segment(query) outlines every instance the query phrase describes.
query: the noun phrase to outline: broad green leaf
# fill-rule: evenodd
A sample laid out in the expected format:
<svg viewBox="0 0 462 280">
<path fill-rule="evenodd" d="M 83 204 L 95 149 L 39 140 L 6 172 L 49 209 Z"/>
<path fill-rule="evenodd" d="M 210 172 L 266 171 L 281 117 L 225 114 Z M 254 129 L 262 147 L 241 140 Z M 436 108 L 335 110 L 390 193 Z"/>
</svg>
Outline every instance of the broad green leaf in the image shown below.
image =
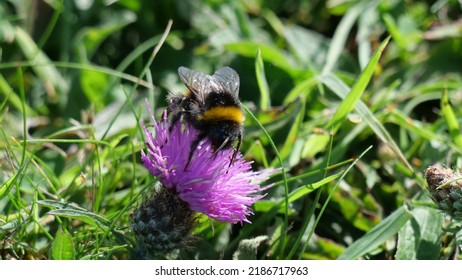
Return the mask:
<svg viewBox="0 0 462 280">
<path fill-rule="evenodd" d="M 397 250 L 395 258 L 399 260 L 422 260 L 439 259 L 441 250 L 441 230 L 443 223 L 443 218 L 442 214 L 439 210 L 431 208 L 416 208 L 412 210 L 413 217 L 401 228 L 398 234 L 398 239 Z"/>
<path fill-rule="evenodd" d="M 56 260 L 71 260 L 75 258 L 75 250 L 72 236 L 68 233 L 66 233 L 61 229 L 57 231 L 57 234 L 53 242 L 51 249 L 51 259 Z"/>
<path fill-rule="evenodd" d="M 97 226 L 104 229 L 109 229 L 110 225 L 110 221 L 105 218 L 101 216 L 94 213 L 92 213 L 88 211 L 77 210 L 63 209 L 56 209 L 58 210 L 53 210 L 47 213 L 50 215 L 53 215 L 58 216 L 79 220 L 90 225 Z"/>
<path fill-rule="evenodd" d="M 63 201 L 51 200 L 40 200 L 36 202 L 36 203 L 42 206 L 48 207 L 48 208 L 67 209 L 83 211 L 86 211 L 86 209 L 76 204 L 71 202 L 71 203 Z"/>
<path fill-rule="evenodd" d="M 412 215 L 405 207 L 401 207 L 394 212 L 362 237 L 350 245 L 338 258 L 340 260 L 349 260 L 356 259 L 365 255 L 371 252 L 379 246 L 384 243 L 395 235 L 412 216 Z"/>
<path fill-rule="evenodd" d="M 344 120 L 348 113 L 350 113 L 360 99 L 373 75 L 382 53 L 387 45 L 391 37 L 387 37 L 380 45 L 375 53 L 361 74 L 356 82 L 353 86 L 348 94 L 344 99 L 335 113 L 332 119 L 326 124 L 325 128 L 329 129 L 333 127 L 335 131 L 339 128 L 339 124 Z"/>
<path fill-rule="evenodd" d="M 106 94 L 107 88 L 109 84 L 108 77 L 106 74 L 89 70 L 82 70 L 80 73 L 80 84 L 83 92 L 90 102 L 95 105 L 96 111 L 100 111 L 105 106 L 106 102 Z"/>
<path fill-rule="evenodd" d="M 314 134 L 310 136 L 305 140 L 303 149 L 301 155 L 302 159 L 309 159 L 315 156 L 316 154 L 325 150 L 330 140 L 331 136 L 326 133 L 327 134 Z"/>
<path fill-rule="evenodd" d="M 53 215 L 65 217 L 79 220 L 91 225 L 98 226 L 102 228 L 108 229 L 110 225 L 109 220 L 97 214 L 91 212 L 75 204 L 62 201 L 48 200 L 41 200 L 36 202 L 37 204 L 51 208 L 58 208 L 55 210 L 48 212 L 48 214 Z"/>
</svg>

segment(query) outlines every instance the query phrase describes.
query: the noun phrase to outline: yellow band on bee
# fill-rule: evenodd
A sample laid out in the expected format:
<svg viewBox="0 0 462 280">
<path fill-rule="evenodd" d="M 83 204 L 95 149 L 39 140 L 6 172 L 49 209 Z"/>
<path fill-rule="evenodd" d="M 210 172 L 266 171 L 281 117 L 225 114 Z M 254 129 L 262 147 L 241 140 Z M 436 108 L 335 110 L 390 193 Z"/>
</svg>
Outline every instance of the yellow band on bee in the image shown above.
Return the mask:
<svg viewBox="0 0 462 280">
<path fill-rule="evenodd" d="M 244 122 L 245 118 L 240 108 L 232 106 L 219 106 L 211 108 L 204 113 L 199 119 L 205 121 L 232 121 L 240 124 Z"/>
</svg>

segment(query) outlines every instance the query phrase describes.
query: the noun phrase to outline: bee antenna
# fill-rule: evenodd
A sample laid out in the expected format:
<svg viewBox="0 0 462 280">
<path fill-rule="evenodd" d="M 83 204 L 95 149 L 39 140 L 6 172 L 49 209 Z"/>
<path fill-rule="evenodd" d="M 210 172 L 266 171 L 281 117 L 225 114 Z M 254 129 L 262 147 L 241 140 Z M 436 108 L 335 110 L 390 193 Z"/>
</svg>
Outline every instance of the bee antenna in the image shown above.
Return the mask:
<svg viewBox="0 0 462 280">
<path fill-rule="evenodd" d="M 234 152 L 233 150 L 233 154 L 229 164 L 228 168 L 231 167 L 231 166 L 235 160 L 237 155 L 238 151 L 237 149 L 233 148 Z"/>
</svg>

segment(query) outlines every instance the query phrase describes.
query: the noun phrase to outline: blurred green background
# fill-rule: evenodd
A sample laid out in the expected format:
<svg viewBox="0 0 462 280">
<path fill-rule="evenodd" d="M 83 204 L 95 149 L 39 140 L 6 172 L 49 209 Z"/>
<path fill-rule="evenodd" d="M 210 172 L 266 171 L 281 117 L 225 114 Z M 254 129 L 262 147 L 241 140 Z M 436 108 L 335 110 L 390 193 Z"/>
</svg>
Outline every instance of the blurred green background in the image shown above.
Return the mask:
<svg viewBox="0 0 462 280">
<path fill-rule="evenodd" d="M 0 223 L 0 258 L 5 259 L 23 258 L 42 259 L 124 259 L 133 257 L 129 215 L 152 186 L 153 180 L 139 162 L 140 149 L 144 148 L 139 120 L 146 119 L 145 98 L 158 118 L 165 107 L 168 90 L 184 91 L 176 71 L 180 65 L 210 74 L 224 66 L 232 66 L 241 78 L 240 100 L 256 117 L 247 115 L 242 153 L 254 163 L 254 169 L 285 166 L 287 182 L 280 173 L 270 180 L 275 183 L 266 198 L 255 205 L 251 225 L 213 224 L 202 216 L 195 233 L 201 240 L 196 248 L 187 250 L 183 258 L 233 258 L 241 240 L 251 240 L 256 253 L 245 258 L 272 259 L 442 259 L 457 258 L 458 234 L 441 230 L 450 220 L 433 207 L 425 188 L 423 170 L 436 162 L 455 169 L 461 166 L 462 141 L 459 124 L 462 116 L 462 7 L 460 1 L 368 1 L 356 0 L 308 1 L 283 0 L 133 1 L 51 0 L 46 1 L 6 0 L 0 2 Z M 264 126 L 279 152 L 278 156 L 259 124 Z M 158 52 L 154 52 L 164 33 L 168 35 Z"/>
</svg>

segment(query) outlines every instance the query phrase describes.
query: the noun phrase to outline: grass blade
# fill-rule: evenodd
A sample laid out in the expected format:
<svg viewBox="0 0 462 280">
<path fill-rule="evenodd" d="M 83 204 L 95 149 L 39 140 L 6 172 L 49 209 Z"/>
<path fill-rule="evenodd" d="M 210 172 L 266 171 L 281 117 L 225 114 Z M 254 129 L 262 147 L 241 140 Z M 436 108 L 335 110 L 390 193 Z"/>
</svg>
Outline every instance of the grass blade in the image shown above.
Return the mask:
<svg viewBox="0 0 462 280">
<path fill-rule="evenodd" d="M 267 110 L 269 109 L 271 105 L 270 98 L 269 89 L 265 75 L 264 69 L 264 65 L 260 49 L 258 49 L 255 64 L 256 76 L 259 89 L 260 93 L 260 110 Z"/>
<path fill-rule="evenodd" d="M 54 90 L 60 93 L 67 92 L 69 89 L 69 85 L 58 70 L 52 65 L 50 60 L 38 47 L 30 36 L 24 30 L 19 27 L 15 27 L 15 39 L 19 47 L 27 58 L 33 64 L 33 68 L 39 77 L 44 81 L 50 82 L 50 86 L 53 86 Z"/>
<path fill-rule="evenodd" d="M 361 74 L 356 82 L 351 89 L 351 90 L 340 105 L 333 117 L 326 125 L 325 128 L 328 129 L 334 126 L 334 131 L 338 129 L 340 123 L 344 120 L 348 113 L 352 111 L 356 104 L 360 99 L 373 75 L 382 53 L 387 45 L 391 37 L 389 36 L 382 42 Z"/>
<path fill-rule="evenodd" d="M 359 4 L 350 9 L 342 19 L 334 34 L 333 38 L 331 42 L 329 50 L 327 55 L 326 62 L 322 71 L 322 74 L 330 73 L 333 69 L 340 55 L 344 49 L 345 44 L 351 29 L 354 23 L 364 10 L 367 5 L 363 4 L 368 2 L 359 2 Z M 378 1 L 374 1 L 373 4 Z"/>
<path fill-rule="evenodd" d="M 372 230 L 356 241 L 349 246 L 338 259 L 341 260 L 349 260 L 356 259 L 367 254 L 385 242 L 399 231 L 410 218 L 412 218 L 412 214 L 403 206 L 398 209 L 376 226 Z"/>
<path fill-rule="evenodd" d="M 445 88 L 442 93 L 441 104 L 442 115 L 446 121 L 448 127 L 449 133 L 451 137 L 454 142 L 458 147 L 462 148 L 462 136 L 460 130 L 460 126 L 456 115 L 450 103 L 447 88 Z"/>
<path fill-rule="evenodd" d="M 400 158 L 406 165 L 409 170 L 413 171 L 412 167 L 407 160 L 394 140 L 384 126 L 361 100 L 358 100 L 355 106 L 357 112 L 365 121 L 378 137 L 392 149 Z M 348 92 L 350 91 L 348 86 L 335 76 L 330 74 L 328 75 L 319 77 L 318 79 L 329 88 L 336 94 L 341 98 L 345 98 Z"/>
</svg>

